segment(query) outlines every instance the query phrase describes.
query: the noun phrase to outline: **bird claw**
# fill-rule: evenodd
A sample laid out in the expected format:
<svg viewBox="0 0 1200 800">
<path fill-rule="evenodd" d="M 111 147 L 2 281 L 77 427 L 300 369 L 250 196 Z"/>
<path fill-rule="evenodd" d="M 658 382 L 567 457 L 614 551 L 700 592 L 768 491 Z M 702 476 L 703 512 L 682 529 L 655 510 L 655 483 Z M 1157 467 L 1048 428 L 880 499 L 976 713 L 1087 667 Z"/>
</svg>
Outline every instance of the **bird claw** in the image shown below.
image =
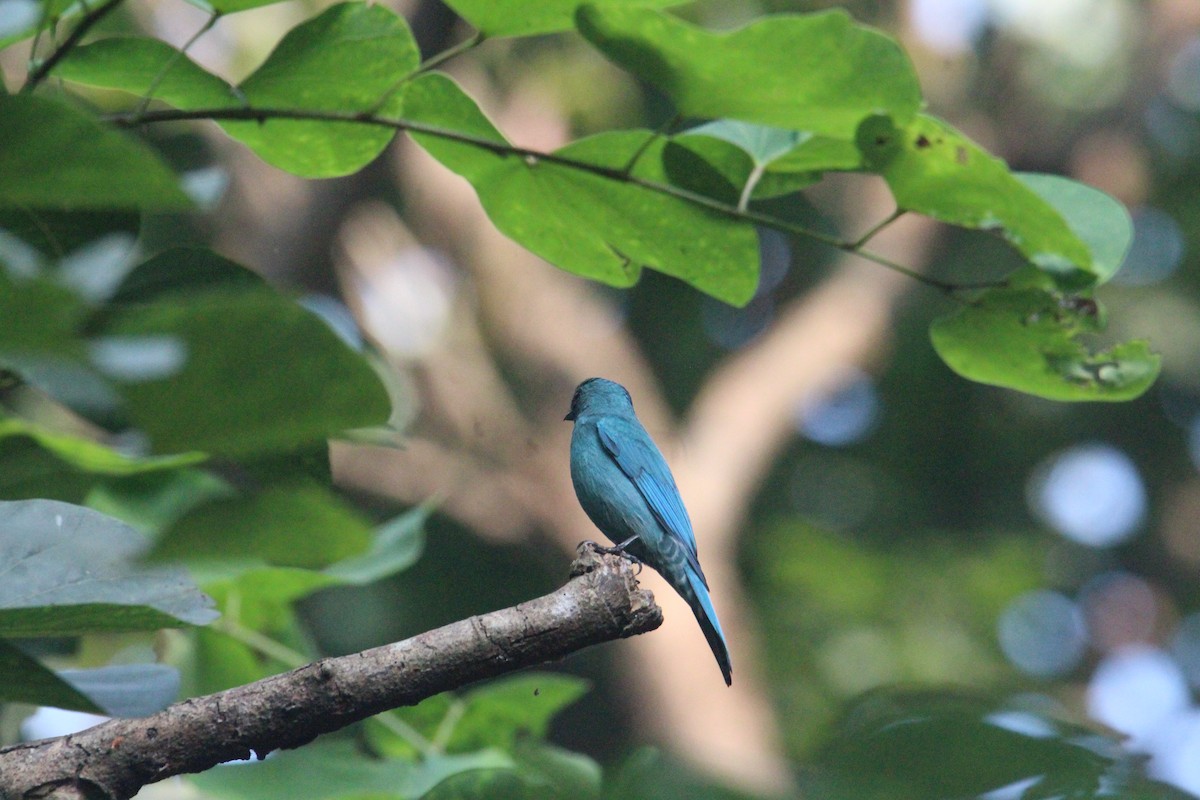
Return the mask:
<svg viewBox="0 0 1200 800">
<path fill-rule="evenodd" d="M 616 555 L 629 561 L 637 567 L 636 575 L 640 575 L 644 566 L 644 562 L 642 560 L 628 552 L 623 545 L 609 546 L 601 545 L 588 539 L 585 543 L 593 548 L 596 552 L 609 555 Z"/>
</svg>

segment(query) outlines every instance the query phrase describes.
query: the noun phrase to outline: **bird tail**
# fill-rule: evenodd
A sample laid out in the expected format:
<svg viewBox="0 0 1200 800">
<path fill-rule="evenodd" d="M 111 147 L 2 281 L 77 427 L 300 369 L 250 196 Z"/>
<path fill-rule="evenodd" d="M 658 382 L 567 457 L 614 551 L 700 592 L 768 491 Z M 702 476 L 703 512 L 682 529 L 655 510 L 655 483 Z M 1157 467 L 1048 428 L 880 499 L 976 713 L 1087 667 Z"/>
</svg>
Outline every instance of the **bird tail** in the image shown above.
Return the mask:
<svg viewBox="0 0 1200 800">
<path fill-rule="evenodd" d="M 687 588 L 681 593 L 692 609 L 719 666 L 727 686 L 732 684 L 732 668 L 727 645 L 703 578 L 689 568 L 685 568 Z"/>
</svg>

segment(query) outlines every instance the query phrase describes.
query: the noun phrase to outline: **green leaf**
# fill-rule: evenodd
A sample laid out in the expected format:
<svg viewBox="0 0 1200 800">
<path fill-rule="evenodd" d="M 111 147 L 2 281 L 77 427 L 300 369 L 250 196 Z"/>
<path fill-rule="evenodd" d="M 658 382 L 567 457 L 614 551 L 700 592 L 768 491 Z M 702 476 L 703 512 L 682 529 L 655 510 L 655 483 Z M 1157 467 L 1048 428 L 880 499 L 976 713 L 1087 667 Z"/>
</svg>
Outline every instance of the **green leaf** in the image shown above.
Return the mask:
<svg viewBox="0 0 1200 800">
<path fill-rule="evenodd" d="M 208 457 L 202 453 L 186 453 L 174 455 L 141 457 L 124 454 L 94 441 L 56 432 L 45 427 L 20 419 L 0 416 L 0 440 L 12 437 L 27 437 L 62 461 L 83 471 L 99 475 L 124 476 L 162 470 L 170 470 L 202 462 Z"/>
<path fill-rule="evenodd" d="M 748 154 L 756 164 L 780 173 L 803 173 L 836 170 L 845 171 L 859 168 L 862 164 L 862 156 L 854 141 L 815 135 L 809 132 L 782 129 L 733 120 L 716 120 L 689 130 L 681 138 L 699 135 L 720 139 L 736 146 Z"/>
<path fill-rule="evenodd" d="M 109 210 L 81 211 L 58 211 L 50 209 L 12 209 L 0 211 L 0 228 L 9 232 L 37 250 L 46 258 L 60 259 L 80 247 L 110 234 L 121 233 L 136 237 L 140 227 L 141 218 L 137 212 Z"/>
<path fill-rule="evenodd" d="M 93 713 L 103 713 L 104 709 L 54 672 L 23 652 L 12 643 L 0 638 L 0 700 L 49 706 Z"/>
<path fill-rule="evenodd" d="M 466 20 L 487 37 L 526 36 L 569 30 L 574 26 L 575 11 L 587 0 L 462 0 L 448 0 L 447 4 Z M 681 4 L 687 0 L 593 0 L 589 5 L 610 6 L 667 7 Z"/>
<path fill-rule="evenodd" d="M 523 738 L 541 739 L 545 737 L 551 719 L 564 708 L 579 699 L 591 687 L 587 681 L 573 676 L 551 673 L 532 673 L 500 679 L 462 695 L 464 706 L 462 715 L 447 743 L 449 752 L 466 752 L 487 747 L 498 747 L 510 750 Z"/>
<path fill-rule="evenodd" d="M 1092 270 L 1096 275 L 1097 284 L 1106 283 L 1121 266 L 1133 241 L 1133 225 L 1129 214 L 1121 203 L 1102 191 L 1061 176 L 1031 173 L 1015 173 L 1019 179 L 1055 208 L 1075 234 L 1089 247 L 1092 255 Z"/>
<path fill-rule="evenodd" d="M 831 800 L 960 798 L 1004 795 L 1028 800 L 1124 798 L 1182 799 L 1189 795 L 1145 778 L 1145 759 L 1124 750 L 1114 735 L 1057 720 L 1028 704 L 999 703 L 987 697 L 944 691 L 882 690 L 863 695 L 851 704 L 825 744 L 815 755 L 811 795 Z M 1010 790 L 1019 785 L 1019 795 Z"/>
<path fill-rule="evenodd" d="M 315 568 L 362 553 L 369 545 L 370 528 L 360 515 L 319 484 L 276 486 L 253 495 L 214 499 L 189 510 L 158 540 L 152 554 L 154 558 L 204 559 L 209 558 L 232 559 L 260 558 L 275 565 Z"/>
<path fill-rule="evenodd" d="M 374 109 L 396 85 L 419 65 L 419 50 L 404 19 L 381 5 L 343 2 L 290 30 L 260 67 L 235 89 L 158 39 L 118 36 L 75 49 L 54 71 L 57 76 L 83 84 L 117 89 L 144 97 L 154 88 L 152 96 L 181 109 L 254 107 L 354 114 Z M 228 134 L 246 144 L 268 163 L 306 178 L 332 177 L 354 173 L 375 158 L 393 138 L 395 129 L 352 122 L 328 122 L 277 119 L 260 122 L 221 121 Z M 401 95 L 399 91 L 378 110 L 385 115 L 399 115 Z"/>
<path fill-rule="evenodd" d="M 588 682 L 575 677 L 553 673 L 532 673 L 499 679 L 459 697 L 447 692 L 428 698 L 415 706 L 397 709 L 393 711 L 407 726 L 426 738 L 444 740 L 446 752 L 465 753 L 488 747 L 500 748 L 517 755 L 520 744 L 544 738 L 551 719 L 564 708 L 574 702 L 589 689 Z M 374 751 L 386 757 L 415 757 L 419 755 L 408 737 L 396 734 L 393 727 L 376 723 L 367 725 L 366 733 Z"/>
<path fill-rule="evenodd" d="M 87 495 L 87 505 L 96 510 L 127 522 L 153 538 L 189 510 L 212 498 L 232 496 L 235 492 L 228 483 L 210 472 L 198 469 L 182 468 L 165 471 L 150 471 L 115 479 L 109 479 L 93 488 Z"/>
<path fill-rule="evenodd" d="M 76 295 L 68 289 L 42 277 L 27 279 L 14 279 L 4 270 L 0 268 L 0 318 L 5 321 L 0 327 L 0 362 L 18 370 L 26 360 L 41 357 L 53 357 L 68 359 L 83 357 L 83 348 L 78 339 L 78 333 L 90 311 Z"/>
<path fill-rule="evenodd" d="M 921 94 L 912 65 L 899 45 L 887 35 L 857 24 L 843 11 L 765 17 L 733 32 L 713 33 L 658 11 L 634 8 L 582 6 L 576 17 L 580 32 L 609 58 L 668 95 L 684 115 L 713 118 L 731 118 L 853 141 L 858 124 L 870 114 L 887 114 L 903 124 L 911 120 L 921 105 Z"/>
<path fill-rule="evenodd" d="M 453 79 L 443 73 L 431 72 L 419 76 L 407 85 L 403 96 L 405 117 L 424 126 L 447 132 L 446 136 L 414 132 L 412 137 L 435 158 L 472 183 L 483 180 L 492 172 L 508 173 L 519 158 L 503 151 L 511 145 L 479 108 L 473 99 L 463 91 Z M 455 136 L 470 137 L 473 141 L 456 140 Z M 486 144 L 494 144 L 497 148 L 488 148 Z"/>
<path fill-rule="evenodd" d="M 153 151 L 135 139 L 101 126 L 92 116 L 59 101 L 26 95 L 0 96 L 0 208 L 79 210 L 98 209 L 180 210 L 192 207 L 176 176 Z"/>
<path fill-rule="evenodd" d="M 280 630 L 294 621 L 291 604 L 321 589 L 341 583 L 338 579 L 323 572 L 299 567 L 247 566 L 235 561 L 228 567 L 234 574 L 214 578 L 206 577 L 206 566 L 199 566 L 196 570 L 198 580 L 221 608 L 236 606 L 238 613 L 237 623 L 257 631 Z"/>
<path fill-rule="evenodd" d="M 1096 281 L 1091 252 L 1052 205 L 1010 172 L 1004 161 L 989 154 L 953 127 L 933 117 L 921 114 L 907 126 L 898 126 L 884 117 L 871 117 L 859 130 L 858 141 L 869 169 L 884 176 L 900 209 L 918 212 L 948 223 L 976 229 L 996 229 L 1034 264 L 1079 289 Z"/>
<path fill-rule="evenodd" d="M 194 4 L 201 6 L 211 4 L 211 8 L 223 14 L 249 10 L 277 3 L 284 2 L 284 0 L 188 0 Z"/>
<path fill-rule="evenodd" d="M 116 297 L 152 297 L 154 302 L 121 304 L 104 324 L 101 335 L 112 337 L 159 337 L 180 342 L 186 357 L 175 372 L 119 384 L 131 419 L 149 435 L 155 450 L 170 452 L 197 450 L 244 457 L 299 447 L 348 429 L 384 423 L 390 414 L 387 393 L 373 368 L 316 316 L 265 286 L 256 289 L 257 279 L 236 280 L 229 272 L 240 268 L 212 254 L 179 251 L 159 257 L 134 271 Z M 210 268 L 213 291 L 198 292 L 193 289 L 206 281 L 205 270 Z M 180 264 L 179 276 L 170 274 L 174 263 Z"/>
<path fill-rule="evenodd" d="M 233 800 L 275 800 L 283 796 L 293 800 L 329 800 L 351 796 L 360 797 L 419 798 L 450 776 L 469 771 L 506 767 L 513 764 L 508 757 L 495 751 L 487 751 L 466 755 L 431 757 L 420 762 L 370 759 L 348 742 L 322 740 L 296 750 L 285 750 L 274 753 L 270 759 L 249 764 L 222 766 L 188 778 L 208 796 Z"/>
<path fill-rule="evenodd" d="M 1094 354 L 1079 338 L 1098 329 L 1100 309 L 1092 300 L 1023 284 L 987 291 L 975 301 L 932 323 L 931 337 L 935 350 L 951 369 L 970 380 L 1013 389 L 1049 399 L 1065 401 L 1125 401 L 1141 395 L 1156 380 L 1161 360 L 1143 341 L 1126 342 Z"/>
<path fill-rule="evenodd" d="M 17 637 L 73 635 L 91 631 L 151 630 L 188 624 L 204 625 L 216 618 L 210 599 L 201 593 L 182 570 L 171 568 L 145 568 L 135 562 L 146 549 L 147 540 L 129 526 L 92 510 L 56 501 L 32 500 L 0 503 L 0 563 L 7 565 L 6 579 L 0 583 L 0 636 Z"/>
<path fill-rule="evenodd" d="M 92 310 L 71 290 L 41 275 L 30 278 L 12 278 L 7 271 L 0 269 L 0 318 L 5 321 L 0 327 L 0 366 L 16 372 L 26 381 L 69 407 L 86 413 L 94 411 L 107 412 L 119 405 L 120 400 L 111 384 L 87 363 L 87 346 L 81 334 Z"/>
<path fill-rule="evenodd" d="M 599 764 L 588 756 L 543 742 L 522 741 L 517 743 L 515 750 L 518 771 L 525 780 L 543 792 L 550 792 L 555 797 L 583 800 L 600 796 L 603 783 L 603 773 Z"/>
<path fill-rule="evenodd" d="M 267 108 L 295 108 L 353 113 L 372 109 L 402 78 L 417 69 L 421 56 L 404 18 L 380 4 L 348 3 L 334 6 L 289 32 L 259 69 L 238 87 L 250 105 Z M 354 173 L 375 158 L 395 135 L 395 129 L 359 124 L 271 120 L 264 123 L 225 123 L 228 134 L 244 142 L 267 162 L 303 177 L 329 177 Z M 379 110 L 384 116 L 399 115 L 401 94 L 397 94 Z"/>
<path fill-rule="evenodd" d="M 751 198 L 769 198 L 792 193 L 819 181 L 822 167 L 816 167 L 809 171 L 777 168 L 805 141 L 813 139 L 810 134 L 728 120 L 722 120 L 703 125 L 683 134 L 672 137 L 664 152 L 664 166 L 673 183 L 732 204 L 743 203 L 745 195 Z M 731 195 L 705 187 L 702 168 L 679 159 L 679 147 L 698 157 L 710 167 L 717 171 L 734 190 Z M 850 145 L 856 160 L 858 156 L 857 149 Z"/>
<path fill-rule="evenodd" d="M 152 663 L 113 665 L 89 669 L 66 669 L 58 671 L 58 676 L 92 701 L 105 713 L 111 716 L 128 717 L 146 716 L 169 706 L 178 696 L 180 685 L 179 671 L 169 665 Z"/>
<path fill-rule="evenodd" d="M 543 743 L 522 742 L 515 748 L 513 765 L 458 773 L 450 777 L 424 796 L 422 800 L 482 800 L 486 798 L 527 798 L 531 800 L 585 800 L 601 796 L 602 770 L 595 760 L 585 755 Z M 603 796 L 617 798 L 644 796 L 644 792 L 623 794 L 607 792 Z"/>
<path fill-rule="evenodd" d="M 376 529 L 369 549 L 363 553 L 332 564 L 323 571 L 340 582 L 355 585 L 365 585 L 400 572 L 415 563 L 420 556 L 424 546 L 424 525 L 432 509 L 427 506 L 419 506 L 396 517 Z"/>
<path fill-rule="evenodd" d="M 82 500 L 90 489 L 106 477 L 139 475 L 144 473 L 175 469 L 204 460 L 206 456 L 200 453 L 144 457 L 127 455 L 94 441 L 56 432 L 34 423 L 0 414 L 0 498 L 9 500 L 42 497 L 76 502 Z"/>
<path fill-rule="evenodd" d="M 663 162 L 664 140 L 646 131 L 624 131 L 601 134 L 576 141 L 556 152 L 554 156 L 588 164 L 592 171 L 557 163 L 495 152 L 482 146 L 415 132 L 413 137 L 437 159 L 472 183 L 493 223 L 509 237 L 562 269 L 615 286 L 631 286 L 645 266 L 678 278 L 719 299 L 738 305 L 748 302 L 757 286 L 758 262 L 757 235 L 751 225 L 624 179 L 620 172 L 642 148 L 646 147 L 631 173 L 634 179 L 662 185 L 670 184 Z M 482 141 L 506 144 L 503 138 L 455 83 L 445 76 L 433 72 L 414 81 L 405 92 L 405 115 L 415 121 L 472 136 Z"/>
<path fill-rule="evenodd" d="M 81 84 L 119 90 L 141 97 L 148 96 L 168 103 L 178 108 L 233 107 L 244 105 L 233 88 L 226 81 L 206 71 L 187 56 L 161 40 L 149 37 L 113 36 L 74 48 L 54 69 L 54 77 Z"/>
<path fill-rule="evenodd" d="M 248 684 L 272 674 L 278 674 L 281 670 L 274 662 L 261 659 L 257 653 L 244 643 L 214 628 L 199 628 L 194 633 L 194 653 L 191 665 L 191 681 L 187 688 L 187 694 L 192 696 L 212 693 Z"/>
<path fill-rule="evenodd" d="M 13 43 L 32 37 L 49 25 L 57 25 L 71 20 L 88 10 L 89 6 L 69 0 L 6 0 L 3 9 L 5 13 L 0 16 L 0 49 L 4 49 Z M 0 94 L 4 94 L 8 91 L 0 86 Z"/>
<path fill-rule="evenodd" d="M 162 299 L 182 299 L 195 294 L 214 290 L 229 291 L 264 288 L 268 285 L 258 274 L 210 250 L 195 248 L 175 248 L 157 254 L 128 273 L 110 300 L 113 304 L 130 303 L 147 303 Z"/>
</svg>

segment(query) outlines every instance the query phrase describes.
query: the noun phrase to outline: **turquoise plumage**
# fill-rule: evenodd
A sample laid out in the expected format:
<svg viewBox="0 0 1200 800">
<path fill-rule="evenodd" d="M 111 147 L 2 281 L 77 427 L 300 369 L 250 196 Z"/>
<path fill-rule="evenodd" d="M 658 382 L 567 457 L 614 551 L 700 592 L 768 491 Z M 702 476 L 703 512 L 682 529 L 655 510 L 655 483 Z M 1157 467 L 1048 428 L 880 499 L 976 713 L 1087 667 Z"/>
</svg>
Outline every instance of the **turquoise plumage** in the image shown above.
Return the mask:
<svg viewBox="0 0 1200 800">
<path fill-rule="evenodd" d="M 721 670 L 726 684 L 731 686 L 731 665 L 728 649 L 709 595 L 709 587 L 699 564 L 696 541 L 690 520 L 665 459 L 637 418 L 629 394 L 621 385 L 599 377 L 583 381 L 575 391 L 566 419 L 575 421 L 571 444 L 571 476 L 577 496 L 588 517 L 619 548 L 657 570 L 688 603 L 696 617 Z"/>
</svg>

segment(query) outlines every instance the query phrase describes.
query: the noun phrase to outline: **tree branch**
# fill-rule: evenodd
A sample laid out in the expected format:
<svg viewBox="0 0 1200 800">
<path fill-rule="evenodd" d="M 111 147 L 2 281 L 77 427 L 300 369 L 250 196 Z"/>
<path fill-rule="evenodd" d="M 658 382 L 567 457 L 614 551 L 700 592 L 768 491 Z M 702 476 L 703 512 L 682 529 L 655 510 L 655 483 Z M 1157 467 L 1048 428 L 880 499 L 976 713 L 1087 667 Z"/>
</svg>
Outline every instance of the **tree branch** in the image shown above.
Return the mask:
<svg viewBox="0 0 1200 800">
<path fill-rule="evenodd" d="M 551 152 L 545 152 L 410 120 L 378 116 L 371 112 L 348 112 L 277 108 L 241 107 L 178 110 L 168 109 L 133 115 L 125 113 L 105 115 L 103 119 L 123 127 L 172 121 L 225 120 L 264 122 L 275 119 L 354 123 L 390 128 L 466 144 L 499 155 L 521 157 L 532 163 L 543 162 L 583 172 L 678 199 L 730 218 L 816 241 L 874 263 L 952 296 L 960 292 L 1002 286 L 1004 281 L 993 281 L 959 284 L 934 278 L 860 246 L 860 242 L 850 241 L 783 219 L 728 203 L 675 185 L 648 180 L 619 169 L 588 162 Z"/>
<path fill-rule="evenodd" d="M 108 0 L 94 10 L 88 12 L 62 44 L 30 73 L 21 91 L 26 93 L 30 92 L 40 84 L 49 74 L 52 69 L 72 50 L 93 26 L 114 10 L 123 0 Z"/>
<path fill-rule="evenodd" d="M 647 632 L 660 626 L 663 618 L 650 593 L 639 588 L 630 564 L 619 557 L 600 554 L 585 542 L 572 565 L 572 580 L 555 592 L 517 606 L 466 619 L 400 642 L 342 657 L 324 659 L 283 674 L 207 696 L 185 700 L 146 718 L 112 720 L 76 734 L 15 745 L 0 751 L 0 796 L 11 800 L 33 798 L 130 798 L 143 786 L 174 775 L 203 771 L 222 762 L 304 745 L 316 737 L 392 708 L 411 705 L 441 692 L 566 656 L 590 645 Z"/>
</svg>

